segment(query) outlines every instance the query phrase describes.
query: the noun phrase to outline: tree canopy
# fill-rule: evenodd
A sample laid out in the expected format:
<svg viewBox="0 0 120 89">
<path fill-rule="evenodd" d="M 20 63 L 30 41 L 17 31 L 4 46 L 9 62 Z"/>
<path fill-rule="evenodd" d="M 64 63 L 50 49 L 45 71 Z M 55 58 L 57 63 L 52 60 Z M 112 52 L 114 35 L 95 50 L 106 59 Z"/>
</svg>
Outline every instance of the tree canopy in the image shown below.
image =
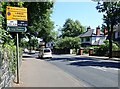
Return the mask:
<svg viewBox="0 0 120 89">
<path fill-rule="evenodd" d="M 72 19 L 68 18 L 63 26 L 62 30 L 61 28 L 62 32 L 61 38 L 62 36 L 62 38 L 67 37 L 75 37 L 80 35 L 85 29 L 80 23 L 78 20 L 74 21 Z"/>
<path fill-rule="evenodd" d="M 37 37 L 44 38 L 42 39 L 46 42 L 50 41 L 50 35 L 54 27 L 53 25 L 54 25 L 53 21 L 51 21 L 50 15 L 52 12 L 52 8 L 54 3 L 52 2 L 25 2 L 24 5 L 24 7 L 27 7 L 28 11 L 28 21 L 29 19 L 28 24 L 28 33 L 30 33 L 30 35 Z"/>
<path fill-rule="evenodd" d="M 63 48 L 71 49 L 75 49 L 76 47 L 76 49 L 80 47 L 80 38 L 78 37 L 64 37 L 66 38 L 62 38 L 57 41 L 56 46 L 59 48 L 65 49 Z"/>
<path fill-rule="evenodd" d="M 53 35 L 51 35 L 53 31 L 54 25 L 53 21 L 51 21 L 51 16 L 52 10 L 54 3 L 52 1 L 46 0 L 46 2 L 12 2 L 14 1 L 8 2 L 3 2 L 5 1 L 0 2 L 1 4 L 2 9 L 1 7 L 0 9 L 2 12 L 2 27 L 5 31 L 7 29 L 6 20 L 6 6 L 21 7 L 26 7 L 28 12 L 28 23 L 27 32 L 23 33 L 19 33 L 19 38 L 23 38 L 27 36 L 30 40 L 32 36 L 33 37 L 36 37 L 43 38 L 44 41 L 47 42 L 51 40 L 51 38 L 54 38 Z M 11 33 L 9 32 L 14 40 L 15 36 L 16 38 L 16 33 L 12 32 L 14 33 Z M 1 22 L 1 17 L 0 20 Z"/>
<path fill-rule="evenodd" d="M 80 47 L 80 38 L 78 36 L 82 33 L 83 33 L 85 29 L 80 23 L 78 20 L 74 21 L 72 19 L 68 18 L 63 26 L 63 28 L 61 30 L 61 35 L 59 39 L 58 39 L 56 43 L 56 47 L 64 49 L 62 48 L 73 49 L 75 48 L 76 49 Z"/>
</svg>

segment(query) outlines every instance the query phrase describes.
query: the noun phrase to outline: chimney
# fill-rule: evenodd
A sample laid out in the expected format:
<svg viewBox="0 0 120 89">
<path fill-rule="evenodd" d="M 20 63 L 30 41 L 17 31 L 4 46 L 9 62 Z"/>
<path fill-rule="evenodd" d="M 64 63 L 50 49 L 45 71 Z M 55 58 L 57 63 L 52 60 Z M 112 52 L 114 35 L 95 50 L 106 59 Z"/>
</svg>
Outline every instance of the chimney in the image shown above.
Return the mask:
<svg viewBox="0 0 120 89">
<path fill-rule="evenodd" d="M 106 27 L 104 30 L 104 35 L 107 35 L 108 33 L 108 31 Z"/>
<path fill-rule="evenodd" d="M 87 32 L 90 28 L 91 29 L 90 25 L 88 28 L 87 26 Z"/>
<path fill-rule="evenodd" d="M 100 26 L 96 27 L 96 35 L 99 36 L 100 34 L 100 27 L 98 27 Z"/>
</svg>

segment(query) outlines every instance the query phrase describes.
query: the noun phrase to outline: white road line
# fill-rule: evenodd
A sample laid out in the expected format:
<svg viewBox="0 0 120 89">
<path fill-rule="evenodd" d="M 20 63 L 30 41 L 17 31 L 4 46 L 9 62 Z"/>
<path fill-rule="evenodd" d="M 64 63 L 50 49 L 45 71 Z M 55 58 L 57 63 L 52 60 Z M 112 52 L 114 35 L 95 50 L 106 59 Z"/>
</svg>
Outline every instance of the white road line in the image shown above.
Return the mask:
<svg viewBox="0 0 120 89">
<path fill-rule="evenodd" d="M 104 71 L 110 70 L 114 70 L 118 71 L 120 69 L 114 68 L 109 68 L 101 67 L 97 67 L 89 66 L 89 67 L 97 69 Z"/>
</svg>

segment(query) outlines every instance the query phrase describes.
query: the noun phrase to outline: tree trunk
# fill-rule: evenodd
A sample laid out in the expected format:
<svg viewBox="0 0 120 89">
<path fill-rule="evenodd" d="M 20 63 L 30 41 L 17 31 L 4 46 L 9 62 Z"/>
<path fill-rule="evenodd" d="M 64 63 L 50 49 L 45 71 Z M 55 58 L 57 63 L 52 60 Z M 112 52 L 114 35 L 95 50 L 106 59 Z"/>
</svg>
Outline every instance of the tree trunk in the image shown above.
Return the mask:
<svg viewBox="0 0 120 89">
<path fill-rule="evenodd" d="M 109 45 L 110 43 L 110 35 L 111 33 L 110 28 L 108 22 L 107 25 L 108 35 Z M 110 44 L 109 46 L 108 52 L 109 54 L 108 55 L 110 59 Z"/>
<path fill-rule="evenodd" d="M 111 25 L 111 31 L 109 33 L 109 58 L 112 58 L 112 43 L 113 31 L 113 22 Z"/>
</svg>

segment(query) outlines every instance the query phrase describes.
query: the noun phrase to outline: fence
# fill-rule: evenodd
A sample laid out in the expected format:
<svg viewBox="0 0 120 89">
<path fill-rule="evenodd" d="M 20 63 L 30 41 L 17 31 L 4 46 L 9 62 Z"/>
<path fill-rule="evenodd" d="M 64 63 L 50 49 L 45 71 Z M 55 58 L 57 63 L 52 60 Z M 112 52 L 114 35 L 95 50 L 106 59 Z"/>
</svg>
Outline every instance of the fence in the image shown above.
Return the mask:
<svg viewBox="0 0 120 89">
<path fill-rule="evenodd" d="M 95 49 L 94 48 L 94 53 L 91 55 L 96 56 L 109 56 L 109 51 L 107 50 Z M 113 57 L 117 57 L 120 58 L 120 50 L 116 50 L 118 51 L 112 51 L 112 55 Z"/>
<path fill-rule="evenodd" d="M 55 48 L 51 51 L 55 54 L 70 54 L 70 49 L 55 49 Z"/>
<path fill-rule="evenodd" d="M 120 50 L 118 51 L 113 51 L 112 53 L 113 57 L 117 57 L 120 58 Z"/>
<path fill-rule="evenodd" d="M 11 84 L 16 75 L 15 73 L 16 69 L 16 60 L 17 62 L 16 57 L 16 52 L 13 50 L 3 49 L 1 46 L 0 49 L 0 89 L 6 87 L 11 87 Z M 20 64 L 21 66 L 21 57 L 19 62 Z"/>
</svg>

